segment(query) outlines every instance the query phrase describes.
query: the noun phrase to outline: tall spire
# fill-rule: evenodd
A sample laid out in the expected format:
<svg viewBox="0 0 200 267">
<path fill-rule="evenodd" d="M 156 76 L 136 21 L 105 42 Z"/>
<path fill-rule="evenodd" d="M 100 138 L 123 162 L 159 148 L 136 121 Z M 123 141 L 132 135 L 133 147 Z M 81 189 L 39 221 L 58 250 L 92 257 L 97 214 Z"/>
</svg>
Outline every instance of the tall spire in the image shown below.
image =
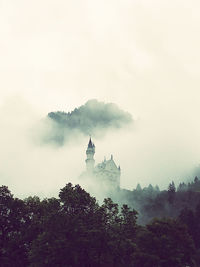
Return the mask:
<svg viewBox="0 0 200 267">
<path fill-rule="evenodd" d="M 89 144 L 88 142 L 88 147 L 92 147 L 93 145 L 91 138 L 91 137 L 90 135 Z"/>
<path fill-rule="evenodd" d="M 86 152 L 87 157 L 86 162 L 86 167 L 88 172 L 92 172 L 93 171 L 95 162 L 93 156 L 94 158 L 95 150 L 95 145 L 92 143 L 91 136 L 90 137 L 88 145 Z"/>
</svg>

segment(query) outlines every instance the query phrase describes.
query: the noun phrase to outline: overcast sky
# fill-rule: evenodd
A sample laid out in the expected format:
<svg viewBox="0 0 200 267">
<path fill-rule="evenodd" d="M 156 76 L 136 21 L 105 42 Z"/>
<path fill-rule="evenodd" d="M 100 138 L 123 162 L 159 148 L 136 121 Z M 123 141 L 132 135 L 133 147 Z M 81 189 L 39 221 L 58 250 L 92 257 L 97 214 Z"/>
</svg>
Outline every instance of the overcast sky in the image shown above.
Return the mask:
<svg viewBox="0 0 200 267">
<path fill-rule="evenodd" d="M 83 104 L 89 99 L 95 98 L 102 101 L 115 103 L 124 110 L 129 112 L 137 122 L 136 130 L 108 136 L 103 140 L 96 140 L 99 150 L 97 160 L 110 153 L 115 153 L 117 162 L 122 165 L 122 187 L 131 188 L 139 182 L 145 186 L 149 183 L 166 185 L 173 179 L 178 181 L 181 175 L 200 162 L 200 102 L 200 2 L 196 0 L 100 0 L 74 0 L 0 0 L 0 102 L 1 108 L 0 121 L 2 126 L 0 147 L 0 172 L 4 183 L 17 184 L 21 175 L 23 183 L 30 171 L 36 170 L 34 175 L 39 177 L 37 183 L 44 175 L 47 183 L 48 172 L 44 174 L 36 159 L 38 154 L 44 156 L 39 160 L 44 162 L 47 155 L 58 155 L 60 172 L 56 166 L 54 172 L 60 175 L 63 186 L 65 171 L 62 167 L 64 155 L 71 167 L 74 160 L 67 152 L 67 148 L 58 151 L 35 148 L 28 143 L 27 130 L 32 127 L 30 118 L 41 118 L 51 111 L 62 110 L 69 111 Z M 77 157 L 80 161 L 85 155 L 83 142 L 70 149 L 81 152 Z M 12 186 L 18 193 L 22 187 Z M 16 138 L 17 131 L 22 138 Z M 37 179 L 30 175 L 29 180 Z M 24 134 L 27 139 L 24 146 Z M 27 154 L 31 156 L 27 163 Z M 48 189 L 53 191 L 53 184 Z M 84 161 L 80 168 L 84 168 Z"/>
</svg>

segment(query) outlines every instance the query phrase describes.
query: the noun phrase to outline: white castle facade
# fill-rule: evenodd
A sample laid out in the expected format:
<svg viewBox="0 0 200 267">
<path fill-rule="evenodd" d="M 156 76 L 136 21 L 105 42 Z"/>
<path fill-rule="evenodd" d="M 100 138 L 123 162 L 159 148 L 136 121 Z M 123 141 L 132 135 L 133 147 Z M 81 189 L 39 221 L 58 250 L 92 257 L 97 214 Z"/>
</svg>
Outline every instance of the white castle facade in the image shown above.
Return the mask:
<svg viewBox="0 0 200 267">
<path fill-rule="evenodd" d="M 86 154 L 87 157 L 85 161 L 86 163 L 86 171 L 79 177 L 84 179 L 91 180 L 88 182 L 91 182 L 102 189 L 107 190 L 115 190 L 120 187 L 120 180 L 121 172 L 120 165 L 118 168 L 114 161 L 112 154 L 109 160 L 104 159 L 101 163 L 100 163 L 95 166 L 94 153 L 95 155 L 95 146 L 91 139 L 90 137 L 90 139 L 87 147 Z"/>
</svg>

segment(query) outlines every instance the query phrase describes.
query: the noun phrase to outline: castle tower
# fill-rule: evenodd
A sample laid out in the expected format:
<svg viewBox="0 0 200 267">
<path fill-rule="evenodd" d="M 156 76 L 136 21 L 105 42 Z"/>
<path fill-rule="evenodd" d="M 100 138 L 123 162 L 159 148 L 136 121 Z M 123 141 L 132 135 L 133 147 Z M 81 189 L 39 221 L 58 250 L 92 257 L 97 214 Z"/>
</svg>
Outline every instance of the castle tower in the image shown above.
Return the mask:
<svg viewBox="0 0 200 267">
<path fill-rule="evenodd" d="M 88 172 L 92 173 L 94 169 L 94 167 L 95 161 L 93 157 L 94 157 L 95 151 L 95 145 L 92 143 L 91 138 L 90 138 L 86 152 L 87 158 L 85 161 L 86 163 L 87 172 Z"/>
</svg>

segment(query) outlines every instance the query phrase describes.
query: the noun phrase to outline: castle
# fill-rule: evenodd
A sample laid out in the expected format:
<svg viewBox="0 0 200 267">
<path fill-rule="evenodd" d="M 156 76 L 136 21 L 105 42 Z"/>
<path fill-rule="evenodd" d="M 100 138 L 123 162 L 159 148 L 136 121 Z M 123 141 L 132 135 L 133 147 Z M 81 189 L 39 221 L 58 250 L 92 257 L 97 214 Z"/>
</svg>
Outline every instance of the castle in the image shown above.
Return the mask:
<svg viewBox="0 0 200 267">
<path fill-rule="evenodd" d="M 81 176 L 81 178 L 85 178 L 90 180 L 92 182 L 99 186 L 101 186 L 101 189 L 108 190 L 114 190 L 120 187 L 120 178 L 121 172 L 120 165 L 118 168 L 114 161 L 112 154 L 109 160 L 104 159 L 102 162 L 95 166 L 94 153 L 95 155 L 95 146 L 90 137 L 86 152 L 87 159 L 85 160 L 86 164 L 86 170 Z"/>
</svg>

